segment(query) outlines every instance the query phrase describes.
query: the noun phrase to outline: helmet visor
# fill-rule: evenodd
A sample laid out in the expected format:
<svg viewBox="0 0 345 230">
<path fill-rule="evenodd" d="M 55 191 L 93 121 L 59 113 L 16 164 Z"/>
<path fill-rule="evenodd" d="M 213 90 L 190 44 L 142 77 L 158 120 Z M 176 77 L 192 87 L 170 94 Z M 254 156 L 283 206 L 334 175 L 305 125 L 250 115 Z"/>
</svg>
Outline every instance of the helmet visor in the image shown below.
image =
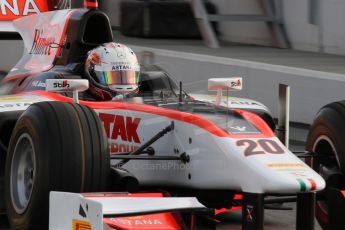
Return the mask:
<svg viewBox="0 0 345 230">
<path fill-rule="evenodd" d="M 108 86 L 111 85 L 131 85 L 138 84 L 139 78 L 139 71 L 131 70 L 120 70 L 118 71 L 95 71 L 96 74 L 100 84 Z"/>
</svg>

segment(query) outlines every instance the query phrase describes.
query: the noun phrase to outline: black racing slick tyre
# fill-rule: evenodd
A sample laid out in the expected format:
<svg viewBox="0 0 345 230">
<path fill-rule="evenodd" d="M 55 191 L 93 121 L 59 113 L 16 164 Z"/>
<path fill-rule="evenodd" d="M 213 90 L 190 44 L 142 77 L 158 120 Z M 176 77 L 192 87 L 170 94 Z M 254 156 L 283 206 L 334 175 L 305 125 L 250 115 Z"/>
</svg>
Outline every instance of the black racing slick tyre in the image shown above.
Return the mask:
<svg viewBox="0 0 345 230">
<path fill-rule="evenodd" d="M 324 195 L 327 188 L 333 187 L 334 188 L 344 189 L 345 179 L 344 181 L 345 159 L 345 101 L 340 101 L 329 104 L 323 107 L 318 113 L 309 131 L 306 144 L 307 151 L 315 153 L 317 156 L 311 159 L 307 160 L 308 164 L 326 180 L 326 188 L 323 192 L 321 191 L 319 195 L 319 198 L 316 204 L 316 217 L 318 221 L 323 229 L 329 229 L 328 222 L 329 224 L 328 211 L 328 199 Z"/>
<path fill-rule="evenodd" d="M 17 122 L 13 131 L 10 142 L 6 161 L 5 176 L 5 199 L 8 218 L 12 229 L 48 229 L 49 191 L 85 192 L 104 191 L 108 187 L 110 164 L 108 142 L 102 125 L 96 113 L 88 107 L 82 105 L 62 102 L 41 102 L 32 105 L 24 112 Z"/>
</svg>

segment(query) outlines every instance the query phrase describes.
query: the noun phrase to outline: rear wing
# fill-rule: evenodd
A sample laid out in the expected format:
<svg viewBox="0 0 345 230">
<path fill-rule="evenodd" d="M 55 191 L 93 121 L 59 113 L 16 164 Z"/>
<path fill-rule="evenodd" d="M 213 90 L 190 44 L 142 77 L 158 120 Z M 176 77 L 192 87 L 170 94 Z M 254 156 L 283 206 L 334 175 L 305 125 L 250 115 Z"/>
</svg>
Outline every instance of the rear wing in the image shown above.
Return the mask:
<svg viewBox="0 0 345 230">
<path fill-rule="evenodd" d="M 90 194 L 86 197 L 80 194 L 61 192 L 51 192 L 50 195 L 49 220 L 49 230 L 70 229 L 81 229 L 104 230 L 103 218 L 108 217 L 117 218 L 115 217 L 136 216 L 148 214 L 168 212 L 193 211 L 201 211 L 207 209 L 195 198 L 190 198 L 186 197 L 182 198 L 170 197 L 118 197 L 109 195 L 105 196 L 90 196 Z"/>
<path fill-rule="evenodd" d="M 87 8 L 79 8 L 77 9 L 68 9 L 51 11 L 24 17 L 15 20 L 11 23 L 15 29 L 20 35 L 24 43 L 24 51 L 22 56 L 18 63 L 13 67 L 7 76 L 6 80 L 11 79 L 11 77 L 19 75 L 47 71 L 54 67 L 54 65 L 66 65 L 70 63 L 79 63 L 86 55 L 89 50 L 104 43 L 113 41 L 113 36 L 109 20 L 106 14 L 101 11 Z"/>
</svg>

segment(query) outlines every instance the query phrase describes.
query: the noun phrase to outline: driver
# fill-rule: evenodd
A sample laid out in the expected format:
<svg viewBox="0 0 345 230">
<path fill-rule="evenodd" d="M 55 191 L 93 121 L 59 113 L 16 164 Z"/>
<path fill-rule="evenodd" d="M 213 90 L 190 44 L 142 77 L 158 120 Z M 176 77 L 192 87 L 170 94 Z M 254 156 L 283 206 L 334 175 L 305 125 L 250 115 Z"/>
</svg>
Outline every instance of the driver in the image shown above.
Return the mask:
<svg viewBox="0 0 345 230">
<path fill-rule="evenodd" d="M 89 92 L 98 100 L 120 100 L 133 94 L 137 93 L 140 70 L 140 66 L 134 52 L 128 47 L 119 43 L 110 42 L 101 45 L 88 52 L 88 56 L 85 63 L 85 68 L 86 76 L 90 83 Z"/>
</svg>

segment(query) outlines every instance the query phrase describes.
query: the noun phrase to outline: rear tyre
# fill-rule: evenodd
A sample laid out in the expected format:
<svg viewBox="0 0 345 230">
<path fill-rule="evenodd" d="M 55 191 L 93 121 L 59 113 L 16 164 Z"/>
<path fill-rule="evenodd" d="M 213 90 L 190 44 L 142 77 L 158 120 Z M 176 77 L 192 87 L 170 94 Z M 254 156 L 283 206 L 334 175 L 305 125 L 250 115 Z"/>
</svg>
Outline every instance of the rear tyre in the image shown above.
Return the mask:
<svg viewBox="0 0 345 230">
<path fill-rule="evenodd" d="M 306 146 L 306 150 L 322 156 L 307 160 L 308 164 L 326 180 L 326 189 L 330 187 L 341 189 L 345 188 L 344 182 L 345 158 L 345 101 L 340 101 L 329 104 L 322 108 L 318 113 L 309 131 Z M 323 229 L 328 229 L 328 202 L 326 197 L 320 191 L 320 198 L 316 204 L 316 217 Z"/>
<path fill-rule="evenodd" d="M 110 164 L 108 143 L 101 123 L 96 113 L 90 108 L 77 104 L 58 102 L 42 102 L 30 106 L 22 115 L 17 122 L 12 134 L 6 161 L 5 178 L 5 202 L 11 229 L 48 229 L 49 197 L 49 191 L 87 192 L 104 191 L 108 185 Z"/>
</svg>

